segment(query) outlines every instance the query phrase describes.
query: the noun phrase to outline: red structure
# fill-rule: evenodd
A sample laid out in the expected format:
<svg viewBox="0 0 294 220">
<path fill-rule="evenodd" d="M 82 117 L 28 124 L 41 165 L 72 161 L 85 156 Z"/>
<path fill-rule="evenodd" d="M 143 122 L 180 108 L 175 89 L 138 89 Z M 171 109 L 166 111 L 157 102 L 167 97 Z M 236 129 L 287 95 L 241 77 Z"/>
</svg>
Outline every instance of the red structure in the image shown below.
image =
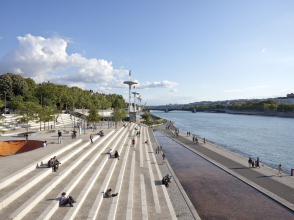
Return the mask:
<svg viewBox="0 0 294 220">
<path fill-rule="evenodd" d="M 12 155 L 22 153 L 36 149 L 44 145 L 42 141 L 28 140 L 29 141 L 22 140 L 20 140 L 22 141 L 10 141 L 0 142 L 0 157 L 2 157 Z"/>
</svg>

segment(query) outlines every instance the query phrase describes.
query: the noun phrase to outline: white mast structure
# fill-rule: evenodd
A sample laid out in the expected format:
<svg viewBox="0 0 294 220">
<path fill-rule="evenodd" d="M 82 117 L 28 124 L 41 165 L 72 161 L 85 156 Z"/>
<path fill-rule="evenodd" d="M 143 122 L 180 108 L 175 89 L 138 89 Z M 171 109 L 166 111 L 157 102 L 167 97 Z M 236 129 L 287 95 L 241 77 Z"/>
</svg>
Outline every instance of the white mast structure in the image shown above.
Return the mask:
<svg viewBox="0 0 294 220">
<path fill-rule="evenodd" d="M 133 111 L 131 110 L 133 110 L 131 106 L 132 106 L 132 100 L 131 102 L 132 98 L 131 96 L 132 92 L 132 85 L 137 84 L 137 82 L 133 81 L 124 81 L 124 85 L 125 84 L 129 85 L 129 104 L 128 113 L 131 114 L 129 113 Z"/>
<path fill-rule="evenodd" d="M 134 112 L 136 112 L 136 95 L 140 93 L 136 92 L 132 92 L 133 95 L 134 93 Z"/>
</svg>

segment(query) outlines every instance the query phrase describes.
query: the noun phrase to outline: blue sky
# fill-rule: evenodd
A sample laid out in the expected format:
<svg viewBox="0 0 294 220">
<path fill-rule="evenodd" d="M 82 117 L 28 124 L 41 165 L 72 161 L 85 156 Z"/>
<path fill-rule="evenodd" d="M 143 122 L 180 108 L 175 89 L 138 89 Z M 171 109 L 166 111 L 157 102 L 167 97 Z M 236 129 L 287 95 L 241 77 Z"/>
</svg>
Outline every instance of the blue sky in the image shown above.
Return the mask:
<svg viewBox="0 0 294 220">
<path fill-rule="evenodd" d="M 76 85 L 85 89 L 92 89 L 99 92 L 123 94 L 126 98 L 128 89 L 121 83 L 128 79 L 128 71 L 132 69 L 132 79 L 139 83 L 136 89 L 142 96 L 147 105 L 177 103 L 186 103 L 204 100 L 223 100 L 241 98 L 260 98 L 282 96 L 294 91 L 294 1 L 136 1 L 8 1 L 0 3 L 0 74 L 11 72 L 34 78 L 38 82 L 46 80 L 71 86 Z"/>
</svg>

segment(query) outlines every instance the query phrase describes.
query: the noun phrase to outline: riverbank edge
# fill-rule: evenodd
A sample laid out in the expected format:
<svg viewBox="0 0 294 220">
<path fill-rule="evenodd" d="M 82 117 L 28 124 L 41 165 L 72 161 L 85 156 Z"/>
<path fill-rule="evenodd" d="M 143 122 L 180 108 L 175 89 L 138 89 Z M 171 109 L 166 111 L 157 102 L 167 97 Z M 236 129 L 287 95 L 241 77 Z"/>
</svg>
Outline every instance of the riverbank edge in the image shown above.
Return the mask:
<svg viewBox="0 0 294 220">
<path fill-rule="evenodd" d="M 180 141 L 175 138 L 168 137 L 168 136 L 159 130 L 158 131 L 167 137 L 170 138 L 184 147 L 190 150 L 203 158 L 208 161 L 220 168 L 226 172 L 232 175 L 248 185 L 249 185 L 267 196 L 271 198 L 282 205 L 293 211 L 294 211 L 294 205 L 286 200 L 282 198 L 268 190 L 262 187 L 250 180 L 231 170 L 223 165 L 208 157 L 196 150 L 186 145 Z M 248 159 L 244 157 L 235 153 L 222 148 L 215 145 L 211 143 L 208 143 L 218 148 L 220 148 L 231 153 L 243 158 L 247 160 Z M 265 165 L 262 165 L 268 168 L 272 169 L 272 168 Z M 219 152 L 213 151 L 217 154 Z M 180 132 L 184 134 L 186 133 Z"/>
<path fill-rule="evenodd" d="M 230 114 L 234 114 L 251 115 L 263 116 L 278 117 L 283 117 L 294 118 L 294 113 L 288 112 L 250 112 L 234 111 L 227 111 L 224 113 Z"/>
<path fill-rule="evenodd" d="M 166 158 L 165 162 L 170 173 L 173 178 L 173 182 L 176 183 L 177 186 L 185 201 L 189 209 L 195 220 L 201 220 L 201 219 L 192 203 L 189 198 L 182 186 L 180 182 L 172 168 L 167 159 Z M 160 146 L 153 132 L 158 130 L 151 128 L 152 132 L 152 135 L 158 147 L 159 146 Z"/>
</svg>

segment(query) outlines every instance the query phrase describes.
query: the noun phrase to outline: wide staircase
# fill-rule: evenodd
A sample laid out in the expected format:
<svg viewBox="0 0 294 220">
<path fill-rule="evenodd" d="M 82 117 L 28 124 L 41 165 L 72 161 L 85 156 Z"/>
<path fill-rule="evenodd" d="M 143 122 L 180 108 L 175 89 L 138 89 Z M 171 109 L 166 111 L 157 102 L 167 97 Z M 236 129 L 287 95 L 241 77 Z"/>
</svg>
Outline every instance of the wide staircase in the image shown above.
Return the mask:
<svg viewBox="0 0 294 220">
<path fill-rule="evenodd" d="M 66 220 L 73 219 L 109 219 L 177 219 L 165 186 L 161 184 L 162 176 L 153 152 L 157 146 L 152 146 L 150 141 L 146 145 L 145 140 L 151 140 L 148 128 L 132 123 L 131 125 L 107 131 L 104 137 L 94 136 L 94 143 L 79 139 L 49 155 L 0 180 L 0 219 L 23 219 L 27 220 L 62 219 Z M 59 199 L 62 192 L 66 192 L 67 196 L 71 195 L 76 201 L 74 207 L 66 206 L 59 207 Z M 61 164 L 57 172 L 52 172 L 52 168 L 47 168 L 47 161 L 53 156 L 57 156 Z M 118 193 L 117 197 L 104 198 L 105 190 L 111 188 L 113 193 Z M 111 148 L 113 153 L 117 150 L 120 156 L 119 160 L 105 153 Z M 136 144 L 132 145 L 132 138 L 136 139 Z M 136 135 L 137 130 L 141 132 L 140 137 Z"/>
<path fill-rule="evenodd" d="M 0 121 L 0 123 L 3 125 L 0 125 L 0 130 L 7 131 L 21 132 L 25 132 L 27 127 L 27 124 L 25 123 L 22 124 L 18 122 L 18 119 L 21 117 L 17 115 L 6 115 L 5 118 Z M 67 125 L 70 124 L 72 124 L 72 121 L 69 114 L 59 114 L 58 120 L 57 118 L 58 123 L 55 123 L 55 128 L 59 128 L 61 129 Z M 32 121 L 28 123 L 29 130 L 39 130 L 40 128 L 40 123 L 35 121 Z M 48 123 L 46 123 L 44 124 L 42 121 L 41 126 L 41 128 L 43 131 L 45 125 L 45 127 L 46 131 L 48 128 Z M 51 129 L 51 125 L 54 126 L 54 122 L 49 122 L 49 129 Z"/>
</svg>

